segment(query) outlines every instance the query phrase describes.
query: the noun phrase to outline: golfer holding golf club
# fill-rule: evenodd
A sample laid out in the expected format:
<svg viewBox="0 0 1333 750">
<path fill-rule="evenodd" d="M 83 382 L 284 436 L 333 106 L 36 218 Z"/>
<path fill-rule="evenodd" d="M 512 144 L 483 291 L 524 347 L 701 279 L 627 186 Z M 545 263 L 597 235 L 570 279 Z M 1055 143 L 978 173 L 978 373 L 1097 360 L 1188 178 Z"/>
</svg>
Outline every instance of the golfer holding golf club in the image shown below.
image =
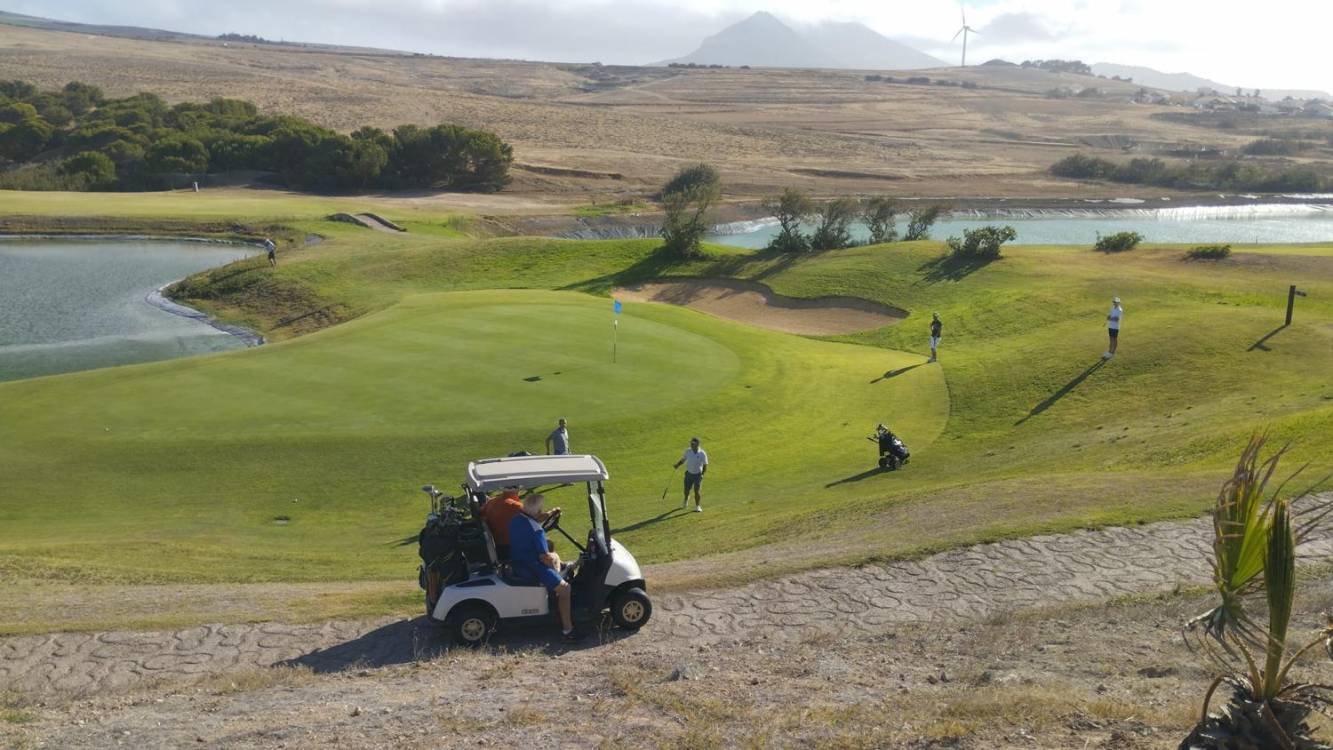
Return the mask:
<svg viewBox="0 0 1333 750">
<path fill-rule="evenodd" d="M 674 464 L 673 468 L 679 468 L 683 463 L 685 467 L 683 509 L 687 508 L 691 489 L 694 491 L 695 503 L 695 512 L 702 512 L 701 499 L 701 485 L 704 474 L 708 467 L 708 457 L 706 452 L 700 448 L 700 439 L 695 437 L 691 439 L 689 447 L 684 452 L 681 459 Z"/>
</svg>

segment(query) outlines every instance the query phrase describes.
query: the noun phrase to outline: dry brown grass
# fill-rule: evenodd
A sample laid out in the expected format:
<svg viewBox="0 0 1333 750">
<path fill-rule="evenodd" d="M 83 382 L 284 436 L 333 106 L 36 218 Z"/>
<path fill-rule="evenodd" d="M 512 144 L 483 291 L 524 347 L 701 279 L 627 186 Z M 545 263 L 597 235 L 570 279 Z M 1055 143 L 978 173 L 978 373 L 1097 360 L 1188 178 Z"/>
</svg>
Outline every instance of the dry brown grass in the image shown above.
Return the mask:
<svg viewBox="0 0 1333 750">
<path fill-rule="evenodd" d="M 900 195 L 1074 197 L 1118 194 L 1120 189 L 1053 180 L 1044 171 L 1051 163 L 1075 151 L 1117 157 L 1128 143 L 1136 156 L 1204 146 L 1235 149 L 1254 139 L 1254 134 L 1153 117 L 1182 109 L 1127 104 L 1135 85 L 1095 80 L 1109 95 L 1103 99 L 1046 99 L 1042 92 L 1059 85 L 1085 86 L 1090 79 L 1022 70 L 979 68 L 932 71 L 930 77 L 977 82 L 983 89 L 872 83 L 854 71 L 695 70 L 601 67 L 338 52 L 334 50 L 136 40 L 0 26 L 0 70 L 51 88 L 74 78 L 98 84 L 116 96 L 149 89 L 171 101 L 217 96 L 247 97 L 269 111 L 297 114 L 346 132 L 359 126 L 450 121 L 493 129 L 515 144 L 518 166 L 514 190 L 527 193 L 577 193 L 598 202 L 645 193 L 686 161 L 706 160 L 721 167 L 731 196 L 754 197 L 791 183 L 823 192 L 884 193 Z M 1327 158 L 1322 151 L 1304 158 Z"/>
</svg>

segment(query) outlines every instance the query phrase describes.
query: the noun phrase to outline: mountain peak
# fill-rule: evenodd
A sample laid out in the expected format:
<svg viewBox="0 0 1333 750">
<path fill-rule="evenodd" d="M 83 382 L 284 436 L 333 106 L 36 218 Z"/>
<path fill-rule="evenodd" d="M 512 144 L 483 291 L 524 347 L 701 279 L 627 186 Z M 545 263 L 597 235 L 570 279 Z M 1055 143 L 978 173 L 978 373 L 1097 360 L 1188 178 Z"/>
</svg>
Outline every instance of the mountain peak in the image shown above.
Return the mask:
<svg viewBox="0 0 1333 750">
<path fill-rule="evenodd" d="M 771 13 L 762 10 L 704 39 L 694 53 L 667 62 L 786 68 L 828 68 L 894 70 L 943 67 L 946 63 L 886 37 L 859 22 L 826 22 L 798 32 Z"/>
</svg>

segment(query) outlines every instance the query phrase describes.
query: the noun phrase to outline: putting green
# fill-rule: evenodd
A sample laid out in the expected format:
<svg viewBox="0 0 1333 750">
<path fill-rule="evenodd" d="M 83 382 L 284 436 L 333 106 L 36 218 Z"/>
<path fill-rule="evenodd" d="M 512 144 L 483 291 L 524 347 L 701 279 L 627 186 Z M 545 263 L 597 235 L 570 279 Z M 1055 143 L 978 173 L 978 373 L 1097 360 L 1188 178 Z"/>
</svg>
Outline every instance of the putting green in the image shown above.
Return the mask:
<svg viewBox="0 0 1333 750">
<path fill-rule="evenodd" d="M 612 471 L 612 521 L 643 561 L 661 561 L 750 546 L 790 535 L 798 519 L 837 506 L 838 480 L 856 477 L 873 464 L 874 448 L 862 439 L 878 420 L 889 421 L 921 457 L 945 427 L 949 400 L 939 368 L 917 368 L 886 381 L 881 374 L 922 362 L 917 355 L 767 332 L 666 305 L 630 304 L 620 319 L 616 363 L 612 363 L 612 312 L 608 300 L 570 292 L 490 291 L 414 295 L 382 312 L 298 339 L 237 353 L 8 383 L 0 387 L 0 424 L 24 427 L 0 433 L 0 460 L 8 474 L 0 504 L 0 568 L 26 578 L 95 579 L 100 582 L 411 579 L 416 546 L 398 543 L 418 528 L 427 505 L 420 484 L 457 485 L 468 459 L 538 450 L 558 416 L 569 418 L 574 450 L 600 454 Z M 714 463 L 705 485 L 707 510 L 687 527 L 660 518 L 680 503 L 680 476 L 670 468 L 692 435 L 700 436 Z M 561 490 L 553 498 L 566 505 L 580 503 L 575 490 Z"/>
</svg>

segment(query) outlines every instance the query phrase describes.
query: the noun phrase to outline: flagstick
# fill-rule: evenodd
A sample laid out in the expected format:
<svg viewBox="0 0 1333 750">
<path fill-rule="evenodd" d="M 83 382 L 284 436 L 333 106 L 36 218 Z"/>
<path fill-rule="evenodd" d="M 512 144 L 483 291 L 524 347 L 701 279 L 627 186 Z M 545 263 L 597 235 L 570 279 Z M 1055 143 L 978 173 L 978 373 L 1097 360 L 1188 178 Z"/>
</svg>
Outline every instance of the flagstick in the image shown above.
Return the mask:
<svg viewBox="0 0 1333 750">
<path fill-rule="evenodd" d="M 613 319 L 613 363 L 615 363 L 617 358 L 618 334 L 618 319 Z"/>
</svg>

